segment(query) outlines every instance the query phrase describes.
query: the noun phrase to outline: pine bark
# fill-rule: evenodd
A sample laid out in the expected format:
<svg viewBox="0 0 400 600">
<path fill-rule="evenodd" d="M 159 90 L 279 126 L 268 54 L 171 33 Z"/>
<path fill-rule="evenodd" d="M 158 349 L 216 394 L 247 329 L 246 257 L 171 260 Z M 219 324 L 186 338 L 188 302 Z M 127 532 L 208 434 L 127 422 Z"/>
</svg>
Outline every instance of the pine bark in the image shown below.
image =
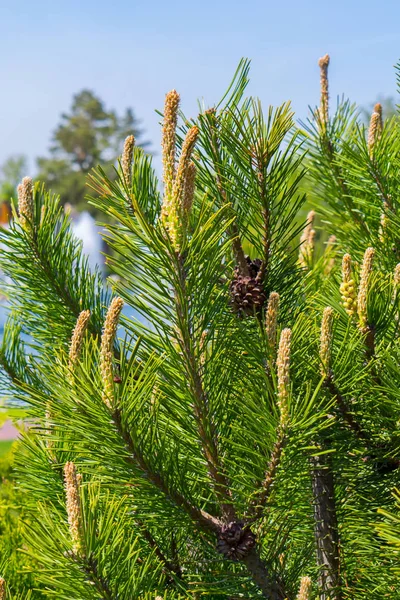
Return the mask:
<svg viewBox="0 0 400 600">
<path fill-rule="evenodd" d="M 314 531 L 316 547 L 317 561 L 319 568 L 319 575 L 318 582 L 320 590 L 320 600 L 342 600 L 340 576 L 339 545 L 339 540 L 337 516 L 335 500 L 335 492 L 333 472 L 331 468 L 329 455 L 325 454 L 311 458 L 312 487 L 314 502 Z"/>
<path fill-rule="evenodd" d="M 255 547 L 253 548 L 249 554 L 243 559 L 243 561 L 251 575 L 253 580 L 262 592 L 264 597 L 270 600 L 285 600 L 287 596 L 281 584 L 269 575 L 265 565 Z"/>
</svg>

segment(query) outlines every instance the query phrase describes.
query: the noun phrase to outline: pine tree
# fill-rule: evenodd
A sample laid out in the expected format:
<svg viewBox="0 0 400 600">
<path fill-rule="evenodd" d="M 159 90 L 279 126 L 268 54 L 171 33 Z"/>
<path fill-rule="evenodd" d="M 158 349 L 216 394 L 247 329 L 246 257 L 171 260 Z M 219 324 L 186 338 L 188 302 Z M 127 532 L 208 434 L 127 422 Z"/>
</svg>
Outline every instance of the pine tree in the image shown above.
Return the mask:
<svg viewBox="0 0 400 600">
<path fill-rule="evenodd" d="M 321 103 L 302 130 L 297 129 L 289 103 L 263 113 L 259 100 L 245 96 L 250 64 L 242 61 L 223 100 L 194 119 L 178 123 L 180 98 L 175 89 L 166 95 L 162 126 L 163 190 L 159 188 L 149 157 L 127 137 L 116 178 L 109 178 L 100 166 L 90 180 L 93 205 L 104 214 L 109 266 L 115 276 L 105 286 L 98 273 L 91 273 L 57 199 L 27 177 L 22 182 L 11 228 L 1 232 L 0 266 L 9 278 L 6 285 L 11 308 L 0 355 L 4 382 L 11 397 L 31 405 L 29 424 L 18 458 L 20 483 L 28 499 L 24 549 L 34 557 L 42 594 L 62 599 L 268 598 L 274 600 L 399 598 L 398 535 L 390 530 L 398 499 L 391 493 L 399 483 L 399 322 L 400 280 L 398 222 L 400 145 L 396 120 L 383 122 L 377 106 L 367 132 L 357 120 L 354 106 L 342 101 L 330 116 L 328 80 L 329 56 L 321 58 Z M 314 180 L 308 196 L 314 207 L 303 224 L 297 220 L 305 201 L 306 169 Z M 35 591 L 7 588 L 6 566 L 0 596 L 35 598 Z M 316 243 L 315 216 L 320 214 L 329 240 L 322 251 Z"/>
</svg>

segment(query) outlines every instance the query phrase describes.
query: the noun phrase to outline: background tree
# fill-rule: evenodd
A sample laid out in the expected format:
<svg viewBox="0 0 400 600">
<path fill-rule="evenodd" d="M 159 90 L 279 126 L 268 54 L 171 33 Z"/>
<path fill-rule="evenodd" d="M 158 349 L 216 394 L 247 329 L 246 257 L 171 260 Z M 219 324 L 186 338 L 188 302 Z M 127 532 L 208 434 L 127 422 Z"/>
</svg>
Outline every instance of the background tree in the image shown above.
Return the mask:
<svg viewBox="0 0 400 600">
<path fill-rule="evenodd" d="M 26 157 L 21 155 L 22 156 L 13 156 L 7 159 L 0 168 L 0 222 L 3 223 L 7 221 L 10 213 L 10 199 L 16 197 L 16 192 L 17 186 L 26 172 L 27 170 L 27 161 Z"/>
<path fill-rule="evenodd" d="M 128 108 L 123 115 L 118 115 L 115 111 L 106 109 L 102 100 L 89 90 L 83 90 L 74 96 L 70 112 L 62 115 L 61 122 L 53 134 L 53 144 L 50 149 L 50 158 L 38 158 L 39 179 L 45 182 L 51 190 L 60 195 L 62 203 L 69 203 L 81 210 L 82 206 L 88 207 L 84 199 L 87 193 L 86 176 L 96 165 L 108 165 L 115 161 L 122 143 L 127 135 L 133 134 L 139 145 L 142 132 L 132 110 Z M 145 142 L 141 144 L 146 146 Z"/>
</svg>

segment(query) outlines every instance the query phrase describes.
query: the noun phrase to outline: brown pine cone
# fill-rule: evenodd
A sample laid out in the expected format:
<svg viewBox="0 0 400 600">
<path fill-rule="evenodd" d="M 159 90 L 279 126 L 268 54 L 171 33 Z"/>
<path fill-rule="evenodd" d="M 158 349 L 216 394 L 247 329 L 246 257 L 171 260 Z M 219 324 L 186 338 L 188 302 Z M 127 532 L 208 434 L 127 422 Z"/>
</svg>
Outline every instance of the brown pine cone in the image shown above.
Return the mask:
<svg viewBox="0 0 400 600">
<path fill-rule="evenodd" d="M 217 551 L 226 557 L 232 560 L 242 560 L 250 551 L 255 545 L 256 538 L 254 534 L 248 526 L 244 526 L 243 522 L 231 522 L 226 525 L 223 525 L 219 534 L 217 544 Z"/>
<path fill-rule="evenodd" d="M 241 316 L 246 315 L 252 315 L 261 310 L 266 300 L 262 283 L 259 278 L 261 263 L 259 259 L 252 260 L 248 257 L 246 257 L 249 269 L 249 276 L 245 276 L 240 273 L 238 268 L 235 269 L 234 276 L 230 286 L 232 309 Z"/>
</svg>

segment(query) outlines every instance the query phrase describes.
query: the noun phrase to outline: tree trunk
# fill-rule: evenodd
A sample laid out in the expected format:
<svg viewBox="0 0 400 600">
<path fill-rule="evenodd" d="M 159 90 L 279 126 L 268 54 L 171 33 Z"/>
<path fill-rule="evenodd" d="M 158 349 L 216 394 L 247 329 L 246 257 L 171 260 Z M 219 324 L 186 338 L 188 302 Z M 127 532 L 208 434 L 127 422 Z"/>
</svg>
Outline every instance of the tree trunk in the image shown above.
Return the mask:
<svg viewBox="0 0 400 600">
<path fill-rule="evenodd" d="M 320 570 L 319 575 L 320 600 L 342 600 L 340 581 L 339 542 L 338 527 L 335 500 L 334 478 L 331 468 L 329 455 L 324 455 L 311 458 L 312 474 L 312 486 L 314 501 L 314 518 L 315 522 L 314 529 L 318 565 Z"/>
</svg>

